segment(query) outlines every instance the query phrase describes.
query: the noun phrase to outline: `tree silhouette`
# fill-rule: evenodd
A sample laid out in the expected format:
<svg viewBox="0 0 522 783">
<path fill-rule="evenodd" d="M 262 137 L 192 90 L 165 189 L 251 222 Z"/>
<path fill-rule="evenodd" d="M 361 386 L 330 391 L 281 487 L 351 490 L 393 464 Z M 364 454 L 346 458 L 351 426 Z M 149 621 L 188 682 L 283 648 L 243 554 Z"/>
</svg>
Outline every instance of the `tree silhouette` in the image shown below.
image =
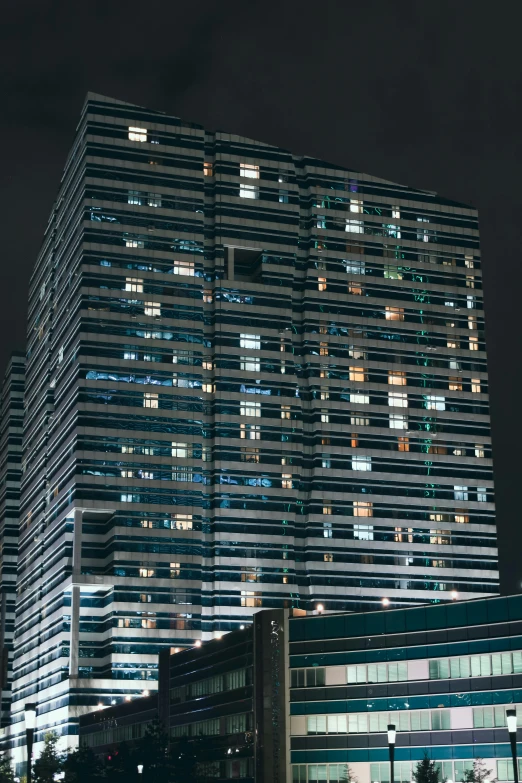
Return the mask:
<svg viewBox="0 0 522 783">
<path fill-rule="evenodd" d="M 423 759 L 417 763 L 416 767 L 412 773 L 412 777 L 415 783 L 446 783 L 446 778 L 442 776 L 440 767 L 425 753 Z"/>
</svg>

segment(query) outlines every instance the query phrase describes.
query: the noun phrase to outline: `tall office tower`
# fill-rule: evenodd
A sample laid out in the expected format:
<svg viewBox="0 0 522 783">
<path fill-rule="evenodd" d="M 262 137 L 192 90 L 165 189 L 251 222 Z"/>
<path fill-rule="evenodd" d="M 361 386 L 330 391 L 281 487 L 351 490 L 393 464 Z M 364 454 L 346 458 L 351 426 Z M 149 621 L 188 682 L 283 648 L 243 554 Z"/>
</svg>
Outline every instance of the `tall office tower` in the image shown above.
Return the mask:
<svg viewBox="0 0 522 783">
<path fill-rule="evenodd" d="M 0 727 L 6 727 L 10 720 L 11 692 L 11 675 L 16 594 L 16 579 L 22 448 L 24 379 L 25 371 L 25 354 L 13 353 L 9 361 L 1 390 L 0 405 L 0 688 L 1 694 Z"/>
<path fill-rule="evenodd" d="M 80 713 L 156 686 L 158 648 L 184 646 L 245 624 L 257 609 L 290 606 L 312 611 L 320 602 L 326 611 L 380 608 L 383 596 L 395 605 L 450 600 L 454 589 L 464 598 L 498 593 L 480 259 L 476 212 L 464 205 L 230 134 L 210 132 L 179 119 L 100 96 L 88 96 L 31 282 L 13 719 L 21 720 L 24 702 L 38 703 L 37 741 L 48 726 L 73 734 Z M 12 731 L 22 738 L 22 721 Z"/>
</svg>

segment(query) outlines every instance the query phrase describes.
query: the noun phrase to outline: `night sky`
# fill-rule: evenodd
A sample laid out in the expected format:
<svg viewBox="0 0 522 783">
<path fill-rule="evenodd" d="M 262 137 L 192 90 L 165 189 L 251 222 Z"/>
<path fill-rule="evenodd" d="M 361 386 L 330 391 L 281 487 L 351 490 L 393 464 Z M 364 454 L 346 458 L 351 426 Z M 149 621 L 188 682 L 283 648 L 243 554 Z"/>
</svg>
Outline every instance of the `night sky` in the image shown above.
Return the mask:
<svg viewBox="0 0 522 783">
<path fill-rule="evenodd" d="M 482 244 L 502 593 L 521 591 L 521 529 L 516 488 L 522 488 L 519 456 L 522 431 L 520 365 L 522 273 L 520 258 L 522 197 L 521 100 L 522 89 L 521 6 L 515 3 L 474 0 L 401 0 L 320 0 L 316 2 L 237 0 L 92 1 L 4 0 L 0 16 L 0 131 L 1 137 L 0 216 L 3 236 L 0 269 L 1 368 L 13 349 L 24 349 L 27 285 L 87 90 L 167 112 L 212 129 L 236 133 L 414 187 L 432 191 L 479 208 Z"/>
</svg>

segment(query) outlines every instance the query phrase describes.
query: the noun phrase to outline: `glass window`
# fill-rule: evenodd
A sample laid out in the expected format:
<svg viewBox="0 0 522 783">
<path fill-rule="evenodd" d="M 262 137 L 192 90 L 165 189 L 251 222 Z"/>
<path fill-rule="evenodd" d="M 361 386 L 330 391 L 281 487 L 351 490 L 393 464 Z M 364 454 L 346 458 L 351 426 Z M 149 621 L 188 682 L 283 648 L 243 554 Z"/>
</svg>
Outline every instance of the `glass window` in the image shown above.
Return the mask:
<svg viewBox="0 0 522 783">
<path fill-rule="evenodd" d="M 147 129 L 143 128 L 128 126 L 128 139 L 132 141 L 143 142 L 147 142 Z"/>
<path fill-rule="evenodd" d="M 407 382 L 406 377 L 406 373 L 403 371 L 396 371 L 388 370 L 388 384 L 395 385 L 406 385 Z"/>
<path fill-rule="evenodd" d="M 259 187 L 255 185 L 244 184 L 242 183 L 239 189 L 239 196 L 243 198 L 255 199 L 259 199 Z"/>
<path fill-rule="evenodd" d="M 373 503 L 365 501 L 353 501 L 353 516 L 364 517 L 369 517 L 373 516 Z"/>
<path fill-rule="evenodd" d="M 445 397 L 441 396 L 431 395 L 425 395 L 425 405 L 426 409 L 445 410 Z"/>
<path fill-rule="evenodd" d="M 240 347 L 250 349 L 261 349 L 261 337 L 260 335 L 241 333 L 240 336 Z"/>
<path fill-rule="evenodd" d="M 249 401 L 240 401 L 240 415 L 244 416 L 261 417 L 261 402 L 253 402 Z"/>
<path fill-rule="evenodd" d="M 404 321 L 404 308 L 397 307 L 393 306 L 385 306 L 385 319 L 387 320 Z"/>
<path fill-rule="evenodd" d="M 404 429 L 405 431 L 408 427 L 408 420 L 405 414 L 392 413 L 394 414 L 389 414 L 389 427 L 392 428 Z"/>
<path fill-rule="evenodd" d="M 259 179 L 260 174 L 260 170 L 258 165 L 245 163 L 240 163 L 240 176 L 248 178 L 252 178 Z"/>
<path fill-rule="evenodd" d="M 388 405 L 393 407 L 408 407 L 408 398 L 407 393 L 399 392 L 389 392 L 388 395 Z"/>
<path fill-rule="evenodd" d="M 352 470 L 368 471 L 372 471 L 372 460 L 371 456 L 362 456 L 358 455 L 352 457 Z"/>
<path fill-rule="evenodd" d="M 259 372 L 261 363 L 259 358 L 255 357 L 241 356 L 240 359 L 240 368 L 242 371 Z"/>
</svg>

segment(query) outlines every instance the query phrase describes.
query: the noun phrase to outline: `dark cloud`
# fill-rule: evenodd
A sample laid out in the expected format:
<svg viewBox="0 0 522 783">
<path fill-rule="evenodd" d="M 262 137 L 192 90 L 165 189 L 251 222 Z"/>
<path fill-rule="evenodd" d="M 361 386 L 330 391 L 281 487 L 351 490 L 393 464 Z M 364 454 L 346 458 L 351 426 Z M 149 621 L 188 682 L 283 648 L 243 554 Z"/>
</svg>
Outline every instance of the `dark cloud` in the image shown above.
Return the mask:
<svg viewBox="0 0 522 783">
<path fill-rule="evenodd" d="M 522 62 L 519 55 L 520 6 L 499 2 L 438 2 L 325 0 L 311 4 L 294 0 L 167 2 L 34 2 L 5 2 L 0 16 L 1 172 L 2 253 L 0 326 L 4 338 L 0 346 L 0 361 L 4 364 L 10 350 L 24 345 L 27 284 L 87 89 L 166 111 L 215 129 L 229 130 L 414 186 L 437 191 L 453 199 L 471 203 L 480 209 L 484 263 L 487 333 L 490 362 L 494 448 L 503 585 L 506 592 L 518 590 L 522 576 L 520 560 L 522 529 L 518 519 L 519 445 L 521 441 L 519 333 L 520 329 L 522 169 L 520 142 Z"/>
</svg>

